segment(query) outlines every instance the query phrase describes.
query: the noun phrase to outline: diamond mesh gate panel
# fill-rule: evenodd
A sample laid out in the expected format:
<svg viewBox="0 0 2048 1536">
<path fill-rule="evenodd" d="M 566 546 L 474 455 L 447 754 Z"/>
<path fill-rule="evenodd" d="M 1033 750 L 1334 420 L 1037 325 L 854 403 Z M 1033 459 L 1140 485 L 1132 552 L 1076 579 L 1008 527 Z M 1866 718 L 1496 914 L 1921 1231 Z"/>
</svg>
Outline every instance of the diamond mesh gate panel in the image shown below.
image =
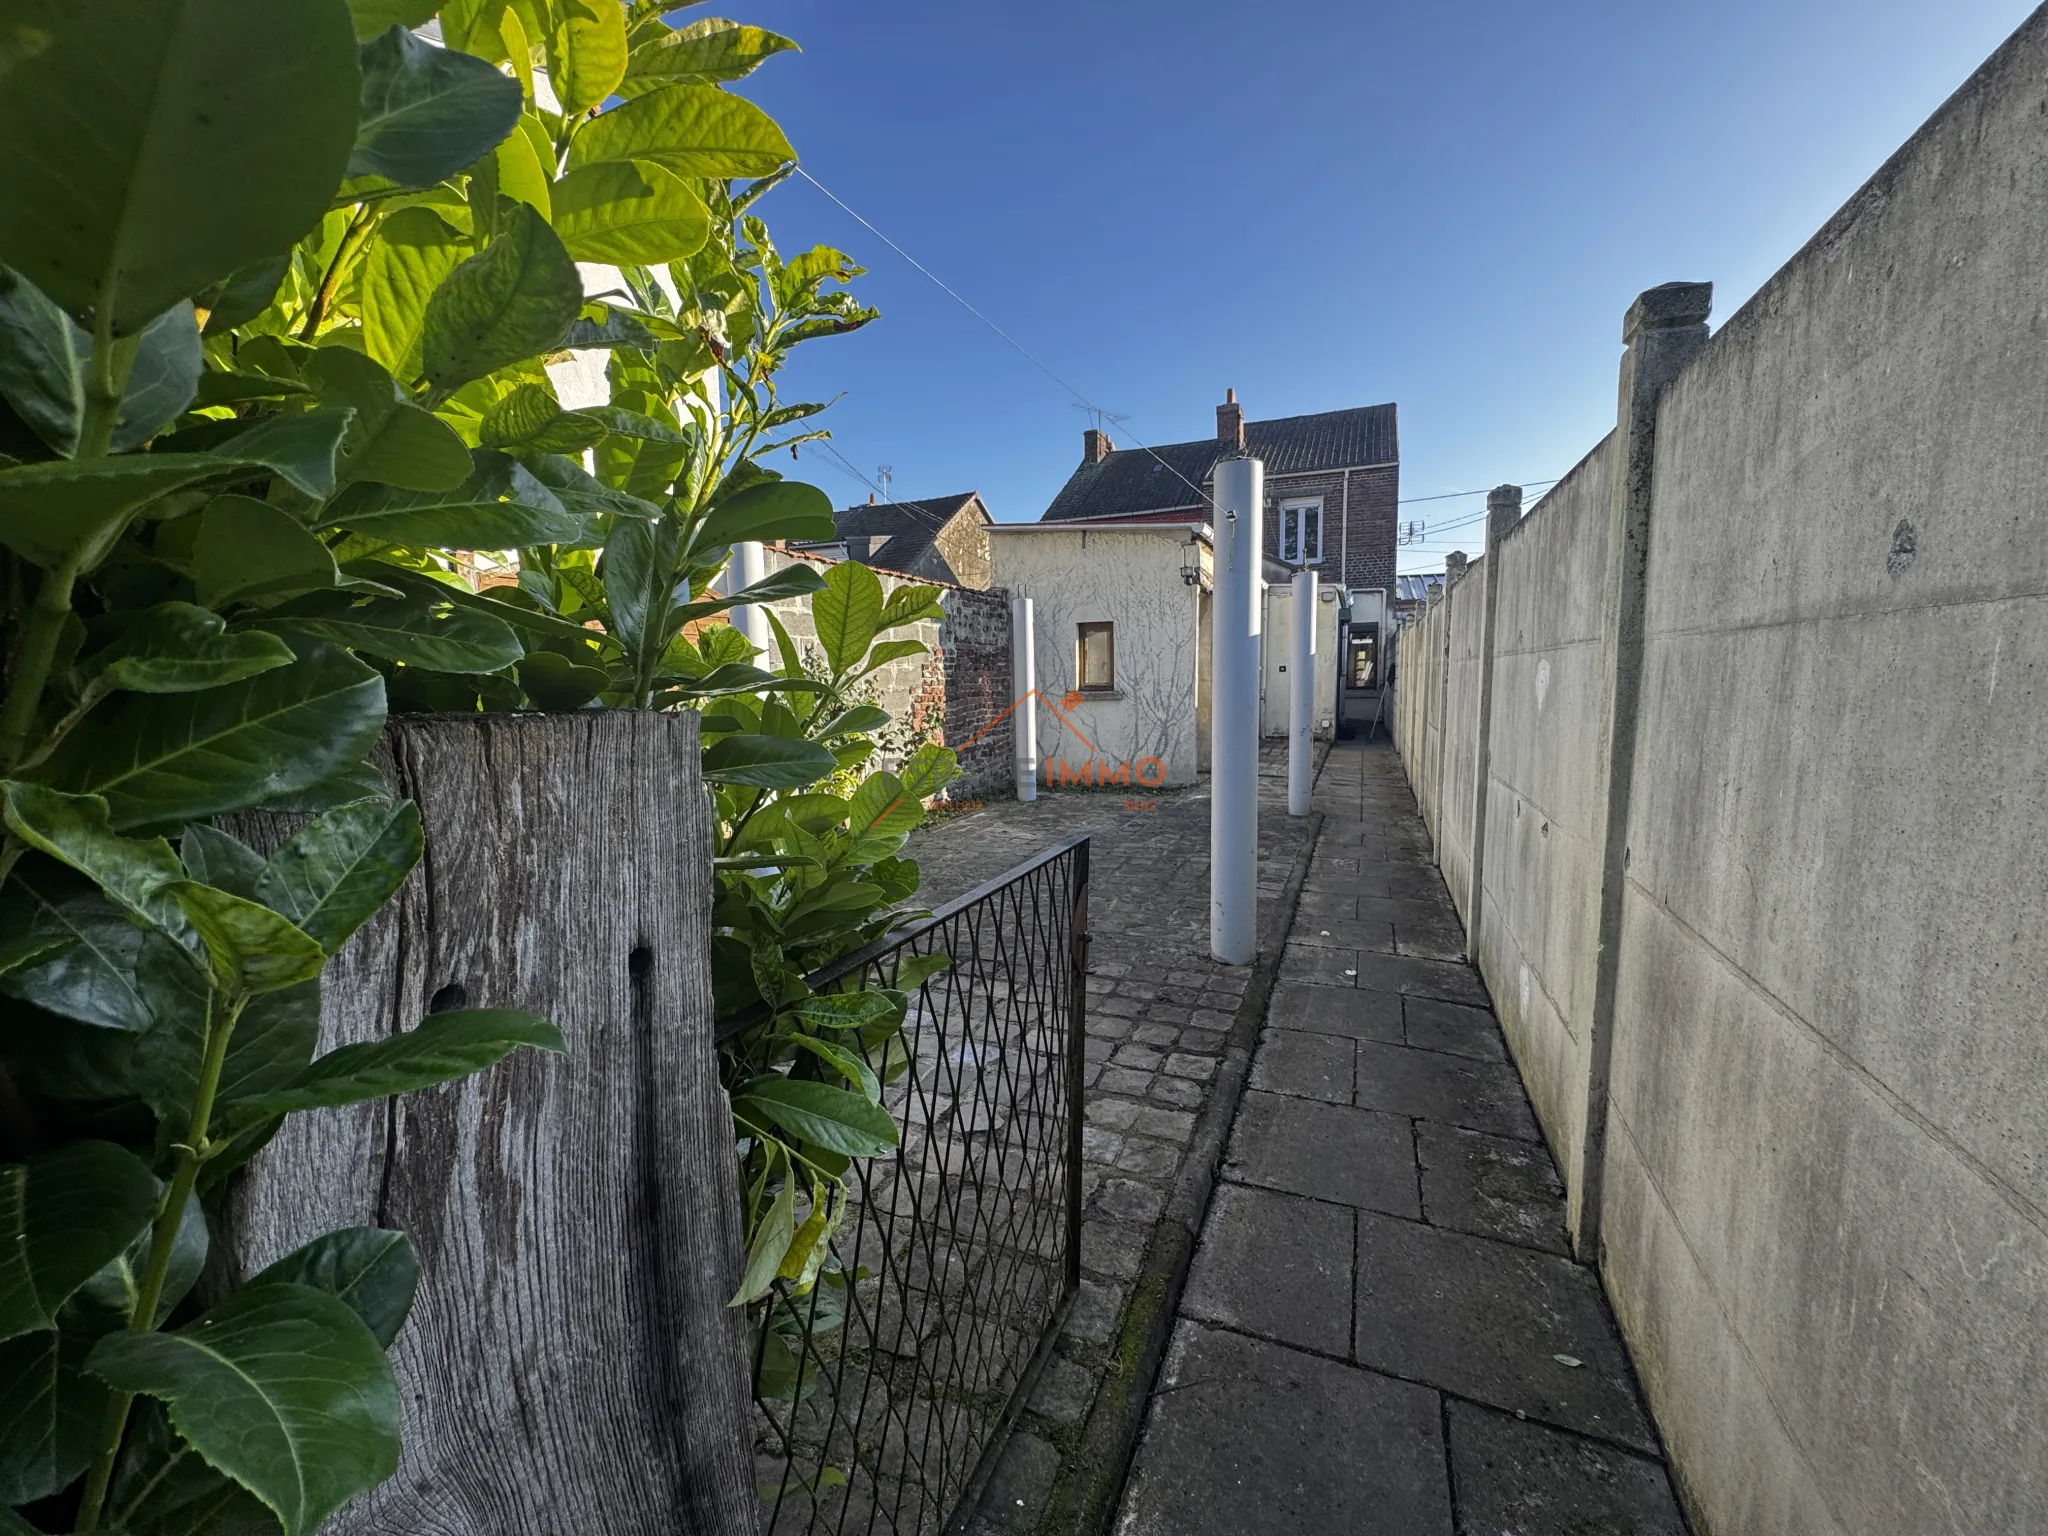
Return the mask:
<svg viewBox="0 0 2048 1536">
<path fill-rule="evenodd" d="M 855 1161 L 847 1175 L 851 1195 L 822 1280 L 801 1296 L 779 1281 L 755 1346 L 756 1455 L 765 1533 L 935 1536 L 972 1506 L 1033 1365 L 1049 1347 L 1079 1280 L 1081 1083 L 1088 839 L 1082 834 L 1056 846 L 902 932 L 809 978 L 819 992 L 859 971 L 869 983 L 886 986 L 903 956 L 945 952 L 953 962 L 914 993 L 901 1036 L 909 1064 L 883 1095 L 903 1140 L 894 1156 Z M 868 1053 L 878 1071 L 887 1046 Z"/>
</svg>

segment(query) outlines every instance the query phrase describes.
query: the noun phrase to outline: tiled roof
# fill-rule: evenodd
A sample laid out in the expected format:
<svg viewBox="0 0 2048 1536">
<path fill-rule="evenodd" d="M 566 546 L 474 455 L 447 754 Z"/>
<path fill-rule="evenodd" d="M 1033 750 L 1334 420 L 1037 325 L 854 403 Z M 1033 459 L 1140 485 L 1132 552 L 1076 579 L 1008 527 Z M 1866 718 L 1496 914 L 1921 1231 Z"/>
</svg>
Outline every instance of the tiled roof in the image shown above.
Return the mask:
<svg viewBox="0 0 2048 1536">
<path fill-rule="evenodd" d="M 971 503 L 978 501 L 978 493 L 971 492 L 917 501 L 859 504 L 834 512 L 838 535 L 894 536 L 914 532 L 934 534 Z"/>
<path fill-rule="evenodd" d="M 1080 465 L 1040 520 L 1045 521 L 1089 520 L 1203 505 L 1206 493 L 1197 496 L 1192 486 L 1205 486 L 1214 464 L 1228 450 L 1222 441 L 1212 439 L 1147 448 L 1115 450 L 1099 463 Z M 1397 409 L 1393 403 L 1246 423 L 1246 451 L 1263 460 L 1269 477 L 1390 463 L 1398 459 Z"/>
<path fill-rule="evenodd" d="M 973 506 L 984 522 L 991 520 L 976 491 L 918 501 L 860 504 L 834 512 L 838 540 L 846 545 L 850 558 L 896 572 L 937 575 L 946 580 L 954 579 L 950 566 L 933 552 L 937 535 L 956 516 Z M 919 572 L 919 564 L 931 555 L 937 563 L 930 572 Z"/>
</svg>

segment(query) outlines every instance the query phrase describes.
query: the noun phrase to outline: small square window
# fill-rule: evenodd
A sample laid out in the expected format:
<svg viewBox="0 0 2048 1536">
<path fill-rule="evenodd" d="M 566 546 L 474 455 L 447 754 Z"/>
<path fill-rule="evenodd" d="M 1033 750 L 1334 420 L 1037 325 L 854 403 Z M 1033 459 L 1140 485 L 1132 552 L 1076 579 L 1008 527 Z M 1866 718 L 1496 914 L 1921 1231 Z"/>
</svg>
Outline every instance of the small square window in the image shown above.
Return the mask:
<svg viewBox="0 0 2048 1536">
<path fill-rule="evenodd" d="M 1080 623 L 1077 627 L 1077 671 L 1080 690 L 1084 692 L 1107 691 L 1114 689 L 1114 625 L 1108 622 Z"/>
</svg>

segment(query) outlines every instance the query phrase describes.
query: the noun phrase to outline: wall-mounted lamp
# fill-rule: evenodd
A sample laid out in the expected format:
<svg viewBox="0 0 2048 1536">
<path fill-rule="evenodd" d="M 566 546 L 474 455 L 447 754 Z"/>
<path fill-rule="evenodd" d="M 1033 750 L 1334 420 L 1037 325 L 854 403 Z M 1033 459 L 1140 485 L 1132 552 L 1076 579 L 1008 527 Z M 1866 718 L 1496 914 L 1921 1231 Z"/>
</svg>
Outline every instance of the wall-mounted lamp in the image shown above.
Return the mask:
<svg viewBox="0 0 2048 1536">
<path fill-rule="evenodd" d="M 1191 537 L 1183 547 L 1183 554 L 1180 571 L 1184 584 L 1191 586 L 1198 586 L 1201 580 L 1200 547 L 1197 539 Z"/>
</svg>

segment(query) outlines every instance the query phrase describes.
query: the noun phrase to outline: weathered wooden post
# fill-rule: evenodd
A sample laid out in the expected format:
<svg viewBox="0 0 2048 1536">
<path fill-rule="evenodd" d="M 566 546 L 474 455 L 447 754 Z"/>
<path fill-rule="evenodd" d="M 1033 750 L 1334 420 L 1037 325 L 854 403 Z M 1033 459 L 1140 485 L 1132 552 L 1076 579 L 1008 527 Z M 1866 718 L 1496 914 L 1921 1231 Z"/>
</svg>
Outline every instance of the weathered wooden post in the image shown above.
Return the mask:
<svg viewBox="0 0 2048 1536">
<path fill-rule="evenodd" d="M 228 1216 L 235 1256 L 248 1272 L 332 1226 L 370 1223 L 409 1231 L 424 1273 L 412 1319 L 392 1351 L 407 1418 L 399 1473 L 329 1525 L 340 1536 L 429 1531 L 456 1536 L 559 1536 L 566 1532 L 752 1534 L 757 1526 L 741 1315 L 725 1305 L 737 1281 L 738 1217 L 730 1115 L 717 1077 L 709 964 L 711 834 L 694 713 L 591 712 L 394 718 L 378 753 L 387 780 L 421 805 L 427 856 L 396 901 L 349 943 L 328 971 L 321 1026 L 322 1048 L 388 1035 L 436 1006 L 518 1006 L 553 1017 L 571 1043 L 567 1059 L 523 1053 L 477 1079 L 398 1100 L 295 1117 L 241 1185 Z M 275 843 L 281 829 L 252 816 L 239 829 L 254 842 Z"/>
</svg>

